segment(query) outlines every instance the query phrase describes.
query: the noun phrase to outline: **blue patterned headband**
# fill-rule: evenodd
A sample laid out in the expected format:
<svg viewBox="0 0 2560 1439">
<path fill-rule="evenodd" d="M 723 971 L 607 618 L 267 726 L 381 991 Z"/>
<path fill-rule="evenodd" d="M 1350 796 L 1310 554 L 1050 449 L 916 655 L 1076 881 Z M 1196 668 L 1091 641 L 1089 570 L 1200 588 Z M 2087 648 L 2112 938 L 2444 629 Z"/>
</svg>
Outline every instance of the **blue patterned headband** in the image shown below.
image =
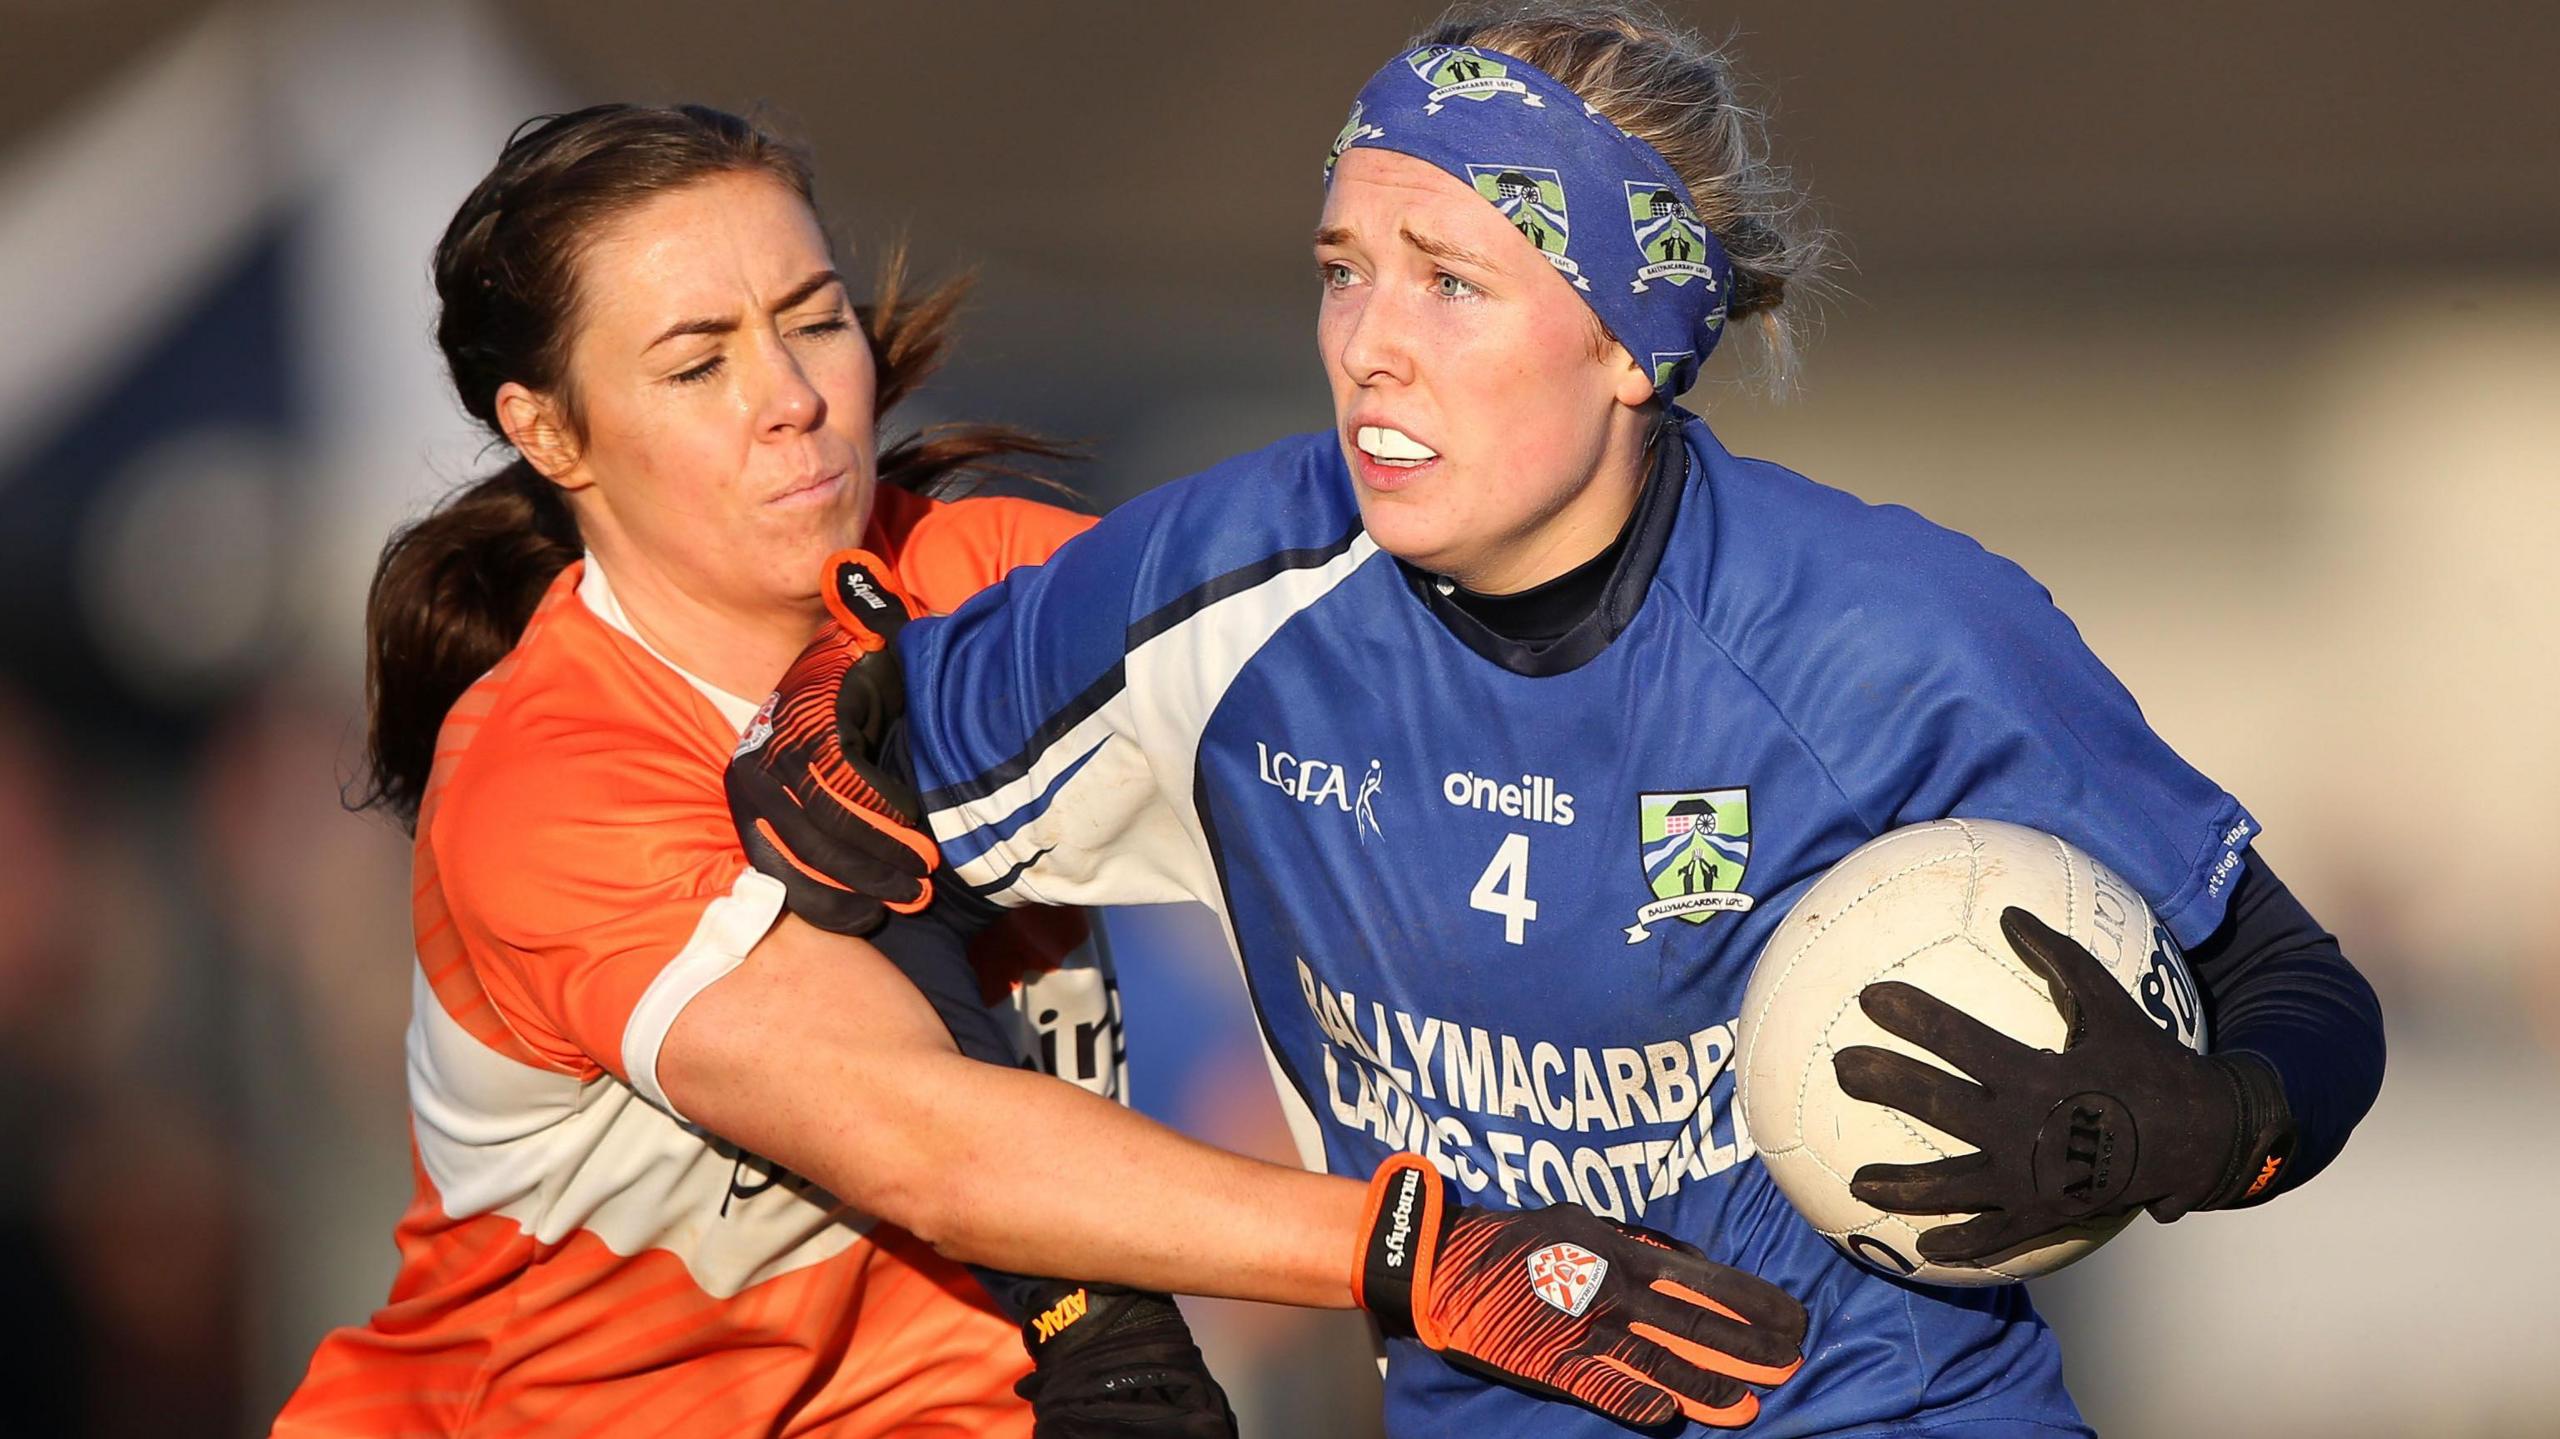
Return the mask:
<svg viewBox="0 0 2560 1439">
<path fill-rule="evenodd" d="M 1620 129 L 1560 82 L 1520 59 L 1488 50 L 1431 44 L 1389 62 L 1362 89 L 1326 163 L 1327 184 L 1335 161 L 1350 148 L 1380 148 L 1421 159 L 1468 183 L 1543 253 L 1653 378 L 1657 392 L 1674 397 L 1686 390 L 1723 332 L 1731 283 L 1729 260 L 1719 242 L 1698 218 L 1688 188 L 1649 143 Z"/>
</svg>

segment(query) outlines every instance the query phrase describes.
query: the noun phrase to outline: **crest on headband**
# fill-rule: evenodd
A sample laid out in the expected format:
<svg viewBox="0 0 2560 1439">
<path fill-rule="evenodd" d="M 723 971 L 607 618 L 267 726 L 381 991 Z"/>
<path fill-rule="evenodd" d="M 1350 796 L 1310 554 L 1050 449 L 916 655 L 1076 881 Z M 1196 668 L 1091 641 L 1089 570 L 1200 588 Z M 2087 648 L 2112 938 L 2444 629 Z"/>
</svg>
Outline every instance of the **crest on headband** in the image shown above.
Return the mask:
<svg viewBox="0 0 2560 1439">
<path fill-rule="evenodd" d="M 1563 179 L 1555 169 L 1520 165 L 1470 164 L 1466 167 L 1471 185 L 1579 289 L 1591 288 L 1578 263 L 1567 255 L 1570 239 L 1570 220 Z"/>
<path fill-rule="evenodd" d="M 1470 187 L 1564 276 L 1616 340 L 1653 374 L 1657 390 L 1674 395 L 1688 386 L 1724 330 L 1732 270 L 1718 237 L 1703 221 L 1679 176 L 1658 151 L 1536 65 L 1500 51 L 1469 46 L 1427 45 L 1401 52 L 1371 75 L 1327 156 L 1327 183 L 1339 158 L 1353 148 L 1378 147 L 1426 162 Z M 1620 205 L 1629 229 L 1617 230 Z"/>
<path fill-rule="evenodd" d="M 1356 99 L 1348 118 L 1333 142 L 1325 162 L 1324 173 L 1328 184 L 1335 165 L 1349 148 L 1365 140 L 1385 137 L 1384 128 L 1365 123 L 1365 104 Z"/>
<path fill-rule="evenodd" d="M 1630 292 L 1646 292 L 1649 282 L 1660 281 L 1682 286 L 1701 279 L 1710 293 L 1719 288 L 1713 268 L 1708 264 L 1707 231 L 1691 207 L 1671 188 L 1651 179 L 1623 181 L 1635 241 L 1646 262 L 1635 271 Z"/>
<path fill-rule="evenodd" d="M 1502 94 L 1517 95 L 1525 106 L 1543 108 L 1543 100 L 1520 79 L 1512 77 L 1504 60 L 1475 48 L 1431 44 L 1407 54 L 1405 62 L 1420 80 L 1432 87 L 1422 113 L 1435 116 L 1451 98 L 1483 102 Z"/>
</svg>

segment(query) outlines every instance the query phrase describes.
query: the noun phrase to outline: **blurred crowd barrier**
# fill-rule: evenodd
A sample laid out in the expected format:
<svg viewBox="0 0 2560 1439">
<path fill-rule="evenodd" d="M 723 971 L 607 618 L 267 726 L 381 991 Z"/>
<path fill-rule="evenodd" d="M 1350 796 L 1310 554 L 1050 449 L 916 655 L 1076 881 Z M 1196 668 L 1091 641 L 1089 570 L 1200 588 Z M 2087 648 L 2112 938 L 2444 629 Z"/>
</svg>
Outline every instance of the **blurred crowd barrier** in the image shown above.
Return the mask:
<svg viewBox="0 0 2560 1439">
<path fill-rule="evenodd" d="M 386 1293 L 392 1224 L 409 1191 L 400 1045 L 407 1000 L 406 842 L 340 803 L 360 746 L 360 594 L 389 525 L 482 462 L 428 346 L 424 255 L 515 119 L 574 99 L 488 11 L 307 4 L 201 8 L 0 153 L 0 405 L 0 1128 L 0 1291 L 39 1320 L 0 1356 L 0 1433 L 261 1433 L 325 1327 L 361 1319 Z M 2560 269 L 2516 264 L 2411 270 L 2342 253 L 2313 263 L 2184 273 L 2117 263 L 2019 273 L 1944 267 L 1852 276 L 1784 404 L 1713 379 L 1691 397 L 1734 446 L 1971 532 L 2043 578 L 2170 740 L 2264 819 L 2266 852 L 2375 981 L 2391 1027 L 2383 1100 L 2335 1169 L 2273 1210 L 2143 1227 L 2038 1292 L 2064 1337 L 2073 1385 L 2106 1434 L 2545 1434 L 2560 1393 L 2547 1327 L 2560 1267 L 2535 1204 L 2560 1172 L 2538 1135 L 2560 1089 L 2560 925 L 2532 896 L 2560 860 L 2560 565 Z M 1007 399 L 1089 415 L 1095 463 L 1067 477 L 1105 503 L 1283 431 L 1325 423 L 1303 301 L 1256 289 L 1177 351 L 1112 338 L 1176 319 L 1140 298 L 1097 340 L 1091 276 L 994 274 L 965 354 L 934 404 L 1014 420 Z M 1288 1147 L 1231 963 L 1199 913 L 1115 913 L 1140 1105 L 1199 1133 L 1278 1159 Z M 1374 1433 L 1375 1374 L 1358 1320 L 1206 1303 L 1194 1315 L 1254 1434 Z"/>
</svg>

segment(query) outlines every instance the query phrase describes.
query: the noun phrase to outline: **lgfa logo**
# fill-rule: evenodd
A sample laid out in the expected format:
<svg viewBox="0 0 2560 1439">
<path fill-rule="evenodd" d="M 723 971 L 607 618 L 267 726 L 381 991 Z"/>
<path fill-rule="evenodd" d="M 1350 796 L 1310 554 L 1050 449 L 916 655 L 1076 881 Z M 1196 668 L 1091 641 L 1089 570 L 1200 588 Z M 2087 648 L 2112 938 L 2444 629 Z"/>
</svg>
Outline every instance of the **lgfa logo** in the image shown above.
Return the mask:
<svg viewBox="0 0 2560 1439">
<path fill-rule="evenodd" d="M 1355 784 L 1343 765 L 1320 759 L 1296 756 L 1286 751 L 1275 751 L 1257 740 L 1258 778 L 1301 803 L 1336 808 L 1356 815 L 1355 823 L 1364 841 L 1369 833 L 1377 831 L 1374 804 L 1381 787 L 1381 764 L 1372 758 L 1364 775 Z"/>
</svg>

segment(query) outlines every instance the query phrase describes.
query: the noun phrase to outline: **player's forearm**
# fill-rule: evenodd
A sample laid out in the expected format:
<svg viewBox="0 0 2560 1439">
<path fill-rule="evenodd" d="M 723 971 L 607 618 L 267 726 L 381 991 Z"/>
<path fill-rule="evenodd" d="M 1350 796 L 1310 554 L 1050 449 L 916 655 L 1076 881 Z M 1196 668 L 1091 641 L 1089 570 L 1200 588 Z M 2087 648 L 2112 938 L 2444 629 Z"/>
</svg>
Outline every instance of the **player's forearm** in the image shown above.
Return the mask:
<svg viewBox="0 0 2560 1439">
<path fill-rule="evenodd" d="M 935 1009 L 877 949 L 785 918 L 735 971 L 709 986 L 679 1013 L 661 1048 L 657 1073 L 668 1097 L 693 1122 L 813 1180 L 856 1207 L 915 1232 L 951 1256 L 1010 1271 L 1314 1306 L 1348 1307 L 1364 1186 L 1247 1159 L 1200 1144 L 1062 1081 L 960 1056 Z"/>
<path fill-rule="evenodd" d="M 1364 1185 L 1237 1156 L 1202 1144 L 1062 1081 L 945 1055 L 862 1085 L 897 1118 L 888 1123 L 867 1122 L 836 1192 L 916 1233 L 950 1257 L 1032 1274 L 1067 1275 L 1153 1289 L 1323 1307 L 1349 1306 L 1349 1273 L 1363 1212 Z"/>
</svg>

